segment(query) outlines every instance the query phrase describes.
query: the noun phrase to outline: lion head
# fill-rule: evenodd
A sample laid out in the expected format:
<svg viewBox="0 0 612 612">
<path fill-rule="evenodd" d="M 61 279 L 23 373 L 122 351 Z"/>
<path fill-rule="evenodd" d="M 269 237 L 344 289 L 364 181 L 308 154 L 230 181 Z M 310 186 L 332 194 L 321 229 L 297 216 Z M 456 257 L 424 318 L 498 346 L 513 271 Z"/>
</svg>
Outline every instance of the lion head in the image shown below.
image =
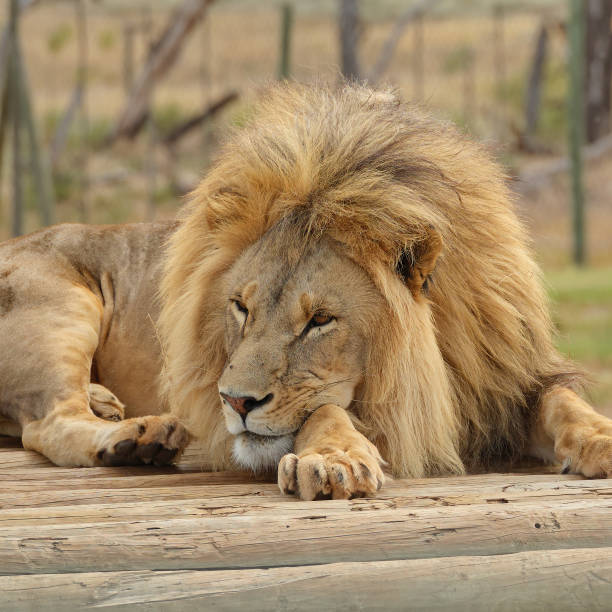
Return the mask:
<svg viewBox="0 0 612 612">
<path fill-rule="evenodd" d="M 552 347 L 547 311 L 539 280 L 539 271 L 528 252 L 523 229 L 512 210 L 502 174 L 485 152 L 447 125 L 401 103 L 393 93 L 377 94 L 361 86 L 347 85 L 335 90 L 320 86 L 277 85 L 262 96 L 250 124 L 234 134 L 206 178 L 194 192 L 169 243 L 161 292 L 163 305 L 159 323 L 166 357 L 162 381 L 169 406 L 207 445 L 218 467 L 237 463 L 257 469 L 273 466 L 290 449 L 296 432 L 311 412 L 329 402 L 347 409 L 359 430 L 374 442 L 397 476 L 461 472 L 466 463 L 477 463 L 485 453 L 519 448 L 524 442 L 530 400 L 547 379 L 559 371 L 561 361 Z"/>
</svg>

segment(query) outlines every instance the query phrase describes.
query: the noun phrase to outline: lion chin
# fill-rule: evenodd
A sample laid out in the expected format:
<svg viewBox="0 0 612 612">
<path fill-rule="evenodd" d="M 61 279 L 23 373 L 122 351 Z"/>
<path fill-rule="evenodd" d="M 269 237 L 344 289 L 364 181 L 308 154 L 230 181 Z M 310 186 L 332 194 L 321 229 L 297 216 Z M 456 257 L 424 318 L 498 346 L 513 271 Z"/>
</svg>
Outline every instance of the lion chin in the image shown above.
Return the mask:
<svg viewBox="0 0 612 612">
<path fill-rule="evenodd" d="M 233 446 L 233 457 L 236 463 L 242 467 L 255 472 L 259 472 L 276 469 L 281 458 L 288 453 L 292 452 L 295 436 L 294 434 L 288 434 L 276 436 L 268 436 L 256 434 L 250 431 L 246 431 L 235 436 Z"/>
</svg>

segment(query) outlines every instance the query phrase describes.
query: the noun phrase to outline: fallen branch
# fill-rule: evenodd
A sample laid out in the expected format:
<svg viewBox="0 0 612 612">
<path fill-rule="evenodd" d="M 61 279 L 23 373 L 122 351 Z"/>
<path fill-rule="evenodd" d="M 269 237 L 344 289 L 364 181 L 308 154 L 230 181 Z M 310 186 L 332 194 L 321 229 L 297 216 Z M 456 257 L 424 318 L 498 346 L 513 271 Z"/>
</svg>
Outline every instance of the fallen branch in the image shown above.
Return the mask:
<svg viewBox="0 0 612 612">
<path fill-rule="evenodd" d="M 172 146 L 194 128 L 200 125 L 211 118 L 224 107 L 238 98 L 238 92 L 233 91 L 226 94 L 221 98 L 209 106 L 203 111 L 191 117 L 183 122 L 173 129 L 162 139 L 162 143 L 167 146 Z"/>
<path fill-rule="evenodd" d="M 541 164 L 534 168 L 522 170 L 518 175 L 517 180 L 517 189 L 521 191 L 527 191 L 539 188 L 546 184 L 556 176 L 560 174 L 567 173 L 570 169 L 570 161 L 569 157 L 560 157 Z M 582 154 L 584 162 L 594 161 L 606 155 L 607 153 L 612 152 L 612 133 L 589 145 L 583 147 Z"/>
<path fill-rule="evenodd" d="M 149 108 L 151 94 L 156 84 L 165 73 L 172 67 L 178 58 L 186 38 L 203 16 L 206 9 L 213 0 L 184 0 L 183 4 L 173 12 L 164 31 L 158 39 L 152 46 L 144 66 L 136 78 L 130 95 L 120 115 L 115 129 L 108 142 L 110 144 L 120 137 L 134 138 L 140 130 L 146 119 Z"/>
<path fill-rule="evenodd" d="M 432 9 L 435 5 L 439 3 L 439 0 L 420 0 L 404 12 L 395 23 L 391 32 L 383 45 L 377 61 L 367 77 L 368 82 L 373 85 L 377 83 L 389 66 L 395 52 L 397 46 L 403 35 L 405 28 L 415 19 L 424 13 Z"/>
</svg>

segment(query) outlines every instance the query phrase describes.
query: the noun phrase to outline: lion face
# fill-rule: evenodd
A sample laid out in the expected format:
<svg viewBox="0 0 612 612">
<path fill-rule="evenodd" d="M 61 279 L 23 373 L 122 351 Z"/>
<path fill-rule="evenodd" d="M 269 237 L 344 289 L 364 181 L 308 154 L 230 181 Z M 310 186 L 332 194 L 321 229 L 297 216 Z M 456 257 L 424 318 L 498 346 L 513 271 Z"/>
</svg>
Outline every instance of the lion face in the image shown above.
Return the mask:
<svg viewBox="0 0 612 612">
<path fill-rule="evenodd" d="M 365 272 L 345 255 L 331 240 L 323 239 L 299 252 L 288 252 L 286 239 L 272 231 L 244 252 L 231 269 L 226 279 L 225 339 L 228 358 L 218 385 L 227 429 L 235 436 L 233 451 L 235 459 L 247 468 L 258 469 L 275 466 L 283 455 L 291 450 L 295 434 L 310 413 L 326 403 L 348 408 L 363 380 L 367 346 L 383 310 L 383 301 Z"/>
</svg>

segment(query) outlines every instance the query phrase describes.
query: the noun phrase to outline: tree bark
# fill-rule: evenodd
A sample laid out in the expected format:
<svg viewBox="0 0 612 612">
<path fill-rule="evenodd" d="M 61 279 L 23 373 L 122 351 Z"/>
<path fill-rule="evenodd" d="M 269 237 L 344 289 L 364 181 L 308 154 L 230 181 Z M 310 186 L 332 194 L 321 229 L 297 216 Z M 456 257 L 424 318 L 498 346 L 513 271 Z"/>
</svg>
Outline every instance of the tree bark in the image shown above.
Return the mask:
<svg viewBox="0 0 612 612">
<path fill-rule="evenodd" d="M 612 79 L 612 35 L 610 26 L 612 17 L 612 0 L 589 0 L 585 2 L 586 40 L 586 59 L 585 82 L 586 94 L 585 98 L 586 138 L 587 142 L 593 142 L 610 132 L 611 87 Z"/>
<path fill-rule="evenodd" d="M 341 55 L 341 68 L 343 76 L 350 80 L 360 80 L 361 74 L 357 51 L 358 47 L 359 33 L 360 26 L 357 0 L 340 0 L 340 16 L 339 20 Z"/>
<path fill-rule="evenodd" d="M 542 24 L 539 29 L 526 93 L 525 104 L 526 117 L 525 124 L 525 131 L 526 139 L 530 139 L 536 130 L 539 117 L 542 81 L 547 52 L 548 32 L 546 24 Z"/>
<path fill-rule="evenodd" d="M 122 111 L 113 134 L 110 139 L 109 144 L 115 140 L 122 137 L 134 138 L 143 126 L 149 111 L 150 96 L 156 84 L 176 62 L 186 39 L 203 15 L 207 7 L 214 0 L 184 0 L 183 4 L 173 13 L 163 33 L 152 46 L 145 64 L 140 72 L 136 77 L 132 90 Z"/>
</svg>

